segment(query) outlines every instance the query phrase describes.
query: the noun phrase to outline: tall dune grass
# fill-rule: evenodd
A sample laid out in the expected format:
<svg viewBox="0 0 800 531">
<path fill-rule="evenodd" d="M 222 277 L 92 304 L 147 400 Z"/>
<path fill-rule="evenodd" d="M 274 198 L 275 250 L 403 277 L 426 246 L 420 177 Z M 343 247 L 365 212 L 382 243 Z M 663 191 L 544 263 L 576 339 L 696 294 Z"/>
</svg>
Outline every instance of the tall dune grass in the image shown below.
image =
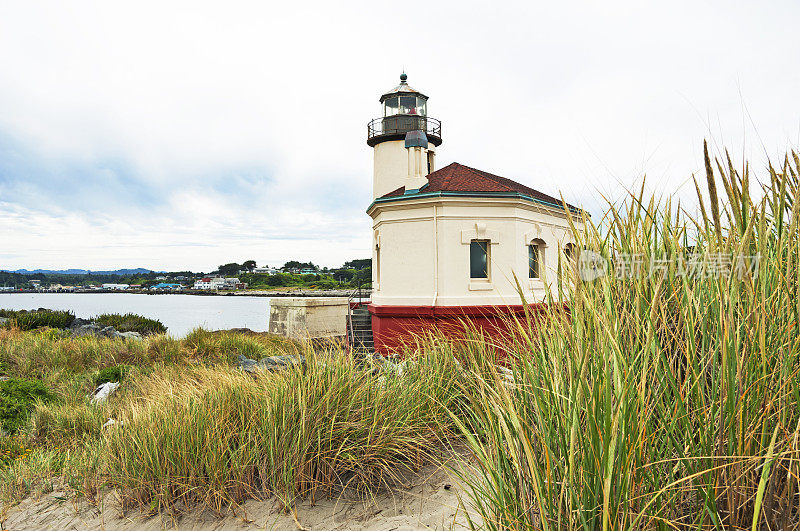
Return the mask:
<svg viewBox="0 0 800 531">
<path fill-rule="evenodd" d="M 574 234 L 585 248 L 598 252 L 614 266 L 609 275 L 590 282 L 579 279 L 574 268 L 566 267 L 562 291 L 570 307 L 569 319 L 552 319 L 533 331 L 521 325 L 517 336 L 502 347 L 512 354 L 515 385 L 508 385 L 500 371 L 482 381 L 479 392 L 470 395 L 470 426 L 461 426 L 476 456 L 476 475 L 471 477 L 474 502 L 489 529 L 780 529 L 797 528 L 800 454 L 800 333 L 800 228 L 797 193 L 800 159 L 793 153 L 780 168 L 769 167 L 758 198 L 750 197 L 750 168 L 737 171 L 729 158 L 715 164 L 707 157 L 706 196 L 696 187 L 703 208 L 696 218 L 670 202 L 632 194 L 622 206 L 611 205 L 599 227 L 586 218 L 586 231 Z M 694 266 L 690 256 L 700 253 L 718 270 L 723 256 L 760 256 L 756 275 L 718 275 L 709 270 L 693 276 L 683 274 L 674 259 L 686 257 L 684 272 Z M 631 278 L 619 278 L 626 254 L 649 266 Z M 488 357 L 494 353 L 484 349 L 470 359 Z"/>
<path fill-rule="evenodd" d="M 404 374 L 388 373 L 379 378 L 347 358 L 327 359 L 307 352 L 305 369 L 298 366 L 279 373 L 250 374 L 217 368 L 199 368 L 179 374 L 166 371 L 138 380 L 135 399 L 118 413 L 123 428 L 111 431 L 103 454 L 107 459 L 104 471 L 111 485 L 119 487 L 129 502 L 154 508 L 200 505 L 217 511 L 250 497 L 275 495 L 289 506 L 299 496 L 327 494 L 347 487 L 366 495 L 393 480 L 404 470 L 410 470 L 430 460 L 450 433 L 444 408 L 455 407 L 460 396 L 456 382 L 458 371 L 452 358 L 425 356 Z"/>
</svg>

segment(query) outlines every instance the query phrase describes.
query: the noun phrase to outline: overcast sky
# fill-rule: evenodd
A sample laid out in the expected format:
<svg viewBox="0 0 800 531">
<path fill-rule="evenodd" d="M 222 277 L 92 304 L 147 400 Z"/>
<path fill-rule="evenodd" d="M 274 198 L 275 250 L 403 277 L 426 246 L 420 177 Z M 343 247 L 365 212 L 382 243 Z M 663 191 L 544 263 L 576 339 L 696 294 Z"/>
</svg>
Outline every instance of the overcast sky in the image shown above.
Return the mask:
<svg viewBox="0 0 800 531">
<path fill-rule="evenodd" d="M 221 263 L 254 259 L 260 264 L 279 265 L 289 259 L 310 260 L 325 266 L 339 266 L 344 260 L 369 256 L 372 153 L 366 142 L 366 122 L 380 114 L 379 95 L 395 86 L 404 68 L 412 86 L 430 96 L 429 114 L 442 120 L 443 143 L 436 154 L 439 167 L 454 161 L 508 177 L 549 194 L 559 194 L 599 215 L 604 197 L 616 201 L 646 176 L 654 192 L 693 201 L 692 173 L 702 170 L 702 140 L 707 137 L 717 152 L 725 146 L 758 169 L 800 143 L 800 2 L 465 2 L 129 2 L 49 2 L 0 0 L 0 269 L 145 267 L 160 270 L 211 270 Z"/>
</svg>

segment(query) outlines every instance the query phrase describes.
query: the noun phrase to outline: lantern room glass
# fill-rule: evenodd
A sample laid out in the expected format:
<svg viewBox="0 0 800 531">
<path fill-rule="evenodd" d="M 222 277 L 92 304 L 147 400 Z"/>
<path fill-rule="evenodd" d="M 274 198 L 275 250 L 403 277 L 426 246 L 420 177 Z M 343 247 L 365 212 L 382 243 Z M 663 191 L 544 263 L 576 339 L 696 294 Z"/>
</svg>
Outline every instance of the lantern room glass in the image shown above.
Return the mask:
<svg viewBox="0 0 800 531">
<path fill-rule="evenodd" d="M 387 98 L 384 103 L 385 112 L 385 116 L 392 116 L 398 114 L 398 98 Z"/>
<path fill-rule="evenodd" d="M 384 116 L 393 116 L 398 114 L 426 116 L 426 101 L 423 97 L 408 96 L 388 97 L 384 101 Z"/>
</svg>

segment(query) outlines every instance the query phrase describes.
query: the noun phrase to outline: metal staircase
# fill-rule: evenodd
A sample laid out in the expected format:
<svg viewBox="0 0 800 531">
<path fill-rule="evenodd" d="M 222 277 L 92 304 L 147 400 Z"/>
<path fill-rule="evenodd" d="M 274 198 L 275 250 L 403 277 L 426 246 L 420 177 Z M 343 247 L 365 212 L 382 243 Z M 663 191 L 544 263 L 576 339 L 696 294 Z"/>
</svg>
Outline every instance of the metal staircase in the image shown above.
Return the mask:
<svg viewBox="0 0 800 531">
<path fill-rule="evenodd" d="M 360 284 L 349 297 L 348 304 L 347 331 L 347 341 L 352 353 L 357 356 L 371 357 L 374 352 L 374 343 L 372 329 L 371 315 L 366 305 L 371 290 L 368 284 L 364 285 Z"/>
<path fill-rule="evenodd" d="M 360 306 L 351 311 L 350 323 L 351 341 L 350 345 L 354 354 L 364 354 L 371 355 L 374 351 L 374 345 L 372 329 L 371 316 L 368 309 L 364 306 Z"/>
</svg>

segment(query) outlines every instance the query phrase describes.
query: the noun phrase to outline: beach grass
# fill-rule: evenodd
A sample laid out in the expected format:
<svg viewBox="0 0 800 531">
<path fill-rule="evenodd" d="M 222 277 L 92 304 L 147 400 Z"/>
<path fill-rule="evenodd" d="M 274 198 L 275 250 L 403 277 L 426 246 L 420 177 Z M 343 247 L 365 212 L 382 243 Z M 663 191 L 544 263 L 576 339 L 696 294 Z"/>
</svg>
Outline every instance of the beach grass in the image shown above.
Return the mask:
<svg viewBox="0 0 800 531">
<path fill-rule="evenodd" d="M 797 197 L 798 156 L 792 153 L 780 168 L 769 167 L 762 179 L 763 186 L 752 197 L 749 167 L 737 171 L 729 158 L 715 164 L 708 157 L 706 183 L 696 185 L 703 209 L 694 217 L 671 202 L 633 193 L 622 205 L 609 205 L 607 214 L 597 225 L 585 218 L 586 232 L 574 232 L 583 248 L 601 254 L 612 266 L 607 275 L 592 281 L 582 281 L 574 264 L 563 263 L 562 297 L 569 303 L 569 318 L 548 320 L 535 329 L 521 325 L 503 348 L 511 361 L 513 385 L 501 370 L 482 380 L 479 393 L 470 393 L 470 423 L 460 426 L 475 456 L 475 473 L 468 476 L 474 504 L 488 529 L 786 529 L 798 527 L 800 444 L 800 333 L 800 227 Z M 631 255 L 646 268 L 630 276 L 620 270 Z M 478 357 L 495 355 L 486 342 L 473 341 Z M 683 257 L 686 267 L 705 264 L 706 269 L 690 273 L 677 265 Z"/>
<path fill-rule="evenodd" d="M 0 467 L 0 496 L 6 504 L 65 485 L 91 501 L 103 489 L 117 488 L 126 505 L 158 510 L 198 506 L 220 512 L 248 498 L 274 496 L 289 506 L 299 497 L 319 497 L 347 489 L 360 496 L 369 496 L 405 473 L 432 461 L 453 435 L 446 410 L 458 410 L 465 401 L 455 380 L 461 377 L 458 364 L 446 350 L 414 354 L 415 360 L 401 371 L 386 371 L 378 375 L 371 366 L 363 366 L 342 352 L 324 352 L 296 342 L 267 335 L 197 330 L 182 340 L 155 335 L 139 340 L 65 336 L 48 330 L 25 332 L 13 329 L 0 331 L 0 359 L 5 361 L 9 375 L 37 378 L 54 393 L 55 400 L 36 404 L 21 434 L 28 452 Z M 272 355 L 302 355 L 305 362 L 277 372 L 245 373 L 233 363 L 241 353 L 256 359 Z M 121 387 L 107 402 L 95 406 L 87 400 L 101 374 L 118 373 Z"/>
<path fill-rule="evenodd" d="M 509 320 L 514 333 L 495 338 L 467 325 L 460 341 L 431 334 L 405 356 L 413 362 L 377 373 L 340 351 L 316 352 L 308 345 L 266 335 L 197 330 L 180 340 L 154 334 L 139 341 L 90 337 L 67 337 L 59 330 L 0 329 L 0 367 L 8 377 L 41 379 L 56 399 L 37 403 L 16 439 L 5 441 L 15 457 L 0 466 L 0 496 L 7 504 L 62 483 L 90 500 L 109 487 L 117 489 L 126 504 L 154 511 L 201 507 L 221 512 L 251 497 L 275 496 L 289 508 L 299 497 L 319 498 L 348 488 L 367 497 L 402 474 L 434 459 L 452 444 L 465 444 L 473 454 L 463 475 L 479 525 L 491 529 L 791 529 L 800 526 L 800 333 L 800 226 L 797 192 L 800 159 L 792 153 L 780 167 L 769 167 L 757 184 L 747 165 L 737 170 L 729 159 L 707 160 L 707 175 L 696 186 L 701 208 L 688 213 L 672 202 L 633 192 L 623 203 L 610 205 L 601 220 L 584 219 L 585 230 L 573 230 L 582 252 L 577 264 L 561 257 L 551 315 L 534 323 Z M 234 366 L 239 354 L 254 359 L 278 354 L 303 355 L 306 362 L 277 372 L 245 373 Z M 100 407 L 87 401 L 101 370 L 122 366 L 119 391 Z M 609 264 L 606 275 L 587 281 L 580 267 L 590 250 Z"/>
</svg>

